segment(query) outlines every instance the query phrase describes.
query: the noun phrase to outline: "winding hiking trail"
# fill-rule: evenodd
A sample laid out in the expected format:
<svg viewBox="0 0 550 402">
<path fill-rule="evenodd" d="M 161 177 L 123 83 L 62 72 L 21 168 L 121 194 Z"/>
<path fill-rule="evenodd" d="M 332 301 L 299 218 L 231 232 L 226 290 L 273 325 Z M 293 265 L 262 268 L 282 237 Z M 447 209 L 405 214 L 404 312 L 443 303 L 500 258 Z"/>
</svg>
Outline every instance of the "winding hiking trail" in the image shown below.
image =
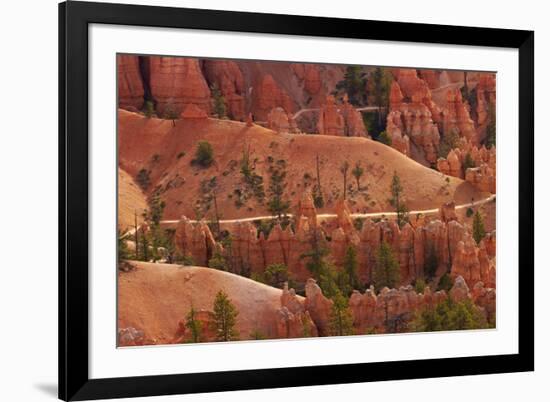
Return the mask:
<svg viewBox="0 0 550 402">
<path fill-rule="evenodd" d="M 245 218 L 222 220 L 219 221 L 220 224 L 227 224 L 245 222 L 251 222 L 259 220 L 267 220 L 276 218 L 277 217 L 268 215 L 266 216 L 260 216 Z M 353 218 L 373 218 L 387 216 L 396 216 L 397 212 L 390 212 L 357 213 L 349 214 Z M 496 199 L 496 195 L 494 194 L 484 199 L 455 206 L 456 210 L 477 206 L 490 202 Z M 439 212 L 439 208 L 434 208 L 432 209 L 409 211 L 409 214 L 413 215 L 420 214 L 430 214 Z M 320 219 L 333 218 L 337 217 L 337 214 L 328 214 L 318 214 L 316 218 Z M 159 223 L 167 225 L 177 224 L 180 220 L 164 220 Z M 198 220 L 188 220 L 192 223 L 198 223 Z M 286 214 L 290 217 L 293 217 L 293 214 Z"/>
<path fill-rule="evenodd" d="M 320 110 L 319 106 L 318 108 L 307 108 L 301 109 L 293 115 L 293 119 L 297 119 L 301 114 L 309 112 L 319 111 Z M 358 111 L 377 111 L 381 108 L 377 106 L 365 106 L 363 107 L 356 107 L 355 109 Z"/>
</svg>

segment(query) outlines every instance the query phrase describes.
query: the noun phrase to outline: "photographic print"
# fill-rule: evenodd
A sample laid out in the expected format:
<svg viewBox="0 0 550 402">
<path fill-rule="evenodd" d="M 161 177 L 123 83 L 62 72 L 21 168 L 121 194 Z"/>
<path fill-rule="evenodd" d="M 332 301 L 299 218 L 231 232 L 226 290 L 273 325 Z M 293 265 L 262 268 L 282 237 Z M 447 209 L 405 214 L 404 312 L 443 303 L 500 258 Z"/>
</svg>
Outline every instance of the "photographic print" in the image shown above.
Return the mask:
<svg viewBox="0 0 550 402">
<path fill-rule="evenodd" d="M 425 332 L 488 329 L 496 328 L 496 72 L 290 62 L 117 54 L 118 261 L 117 306 L 118 347 L 137 346 Z"/>
</svg>

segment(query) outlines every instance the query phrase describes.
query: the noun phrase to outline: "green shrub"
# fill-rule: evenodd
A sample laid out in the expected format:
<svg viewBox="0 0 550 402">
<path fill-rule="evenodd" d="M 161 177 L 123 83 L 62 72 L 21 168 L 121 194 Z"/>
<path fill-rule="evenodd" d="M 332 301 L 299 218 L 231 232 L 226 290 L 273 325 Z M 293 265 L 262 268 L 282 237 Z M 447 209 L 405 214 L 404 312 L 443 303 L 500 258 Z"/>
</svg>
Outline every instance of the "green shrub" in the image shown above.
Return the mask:
<svg viewBox="0 0 550 402">
<path fill-rule="evenodd" d="M 199 141 L 196 151 L 195 158 L 193 161 L 194 163 L 206 168 L 207 167 L 211 166 L 214 161 L 214 154 L 212 146 L 208 141 Z"/>
</svg>

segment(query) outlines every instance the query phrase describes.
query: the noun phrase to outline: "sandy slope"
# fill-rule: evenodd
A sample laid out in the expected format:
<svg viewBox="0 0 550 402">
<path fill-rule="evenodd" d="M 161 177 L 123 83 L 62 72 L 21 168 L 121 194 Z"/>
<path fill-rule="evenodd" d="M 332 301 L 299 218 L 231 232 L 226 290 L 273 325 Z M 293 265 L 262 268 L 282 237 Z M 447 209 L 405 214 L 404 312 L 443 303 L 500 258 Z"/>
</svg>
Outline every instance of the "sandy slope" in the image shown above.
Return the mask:
<svg viewBox="0 0 550 402">
<path fill-rule="evenodd" d="M 407 205 L 412 210 L 436 208 L 445 202 L 453 200 L 458 204 L 483 198 L 488 194 L 480 194 L 470 185 L 457 178 L 449 177 L 419 164 L 390 147 L 365 138 L 354 138 L 314 135 L 291 135 L 279 134 L 259 126 L 248 127 L 243 123 L 225 120 L 207 119 L 201 121 L 177 120 L 175 125 L 170 121 L 145 118 L 141 115 L 121 110 L 119 114 L 119 138 L 120 166 L 135 177 L 141 168 L 150 170 L 152 183 L 149 192 L 158 186 L 163 193 L 162 197 L 167 203 L 163 219 L 178 219 L 182 214 L 195 218 L 195 202 L 201 198 L 200 183 L 214 176 L 218 178 L 218 205 L 222 219 L 268 215 L 266 206 L 259 204 L 253 197 L 241 208 L 236 208 L 234 190 L 244 188 L 238 166 L 244 148 L 250 146 L 252 159 L 256 159 L 256 172 L 263 177 L 266 191 L 270 180 L 268 159 L 285 160 L 287 164 L 287 184 L 286 195 L 294 207 L 307 186 L 311 186 L 315 180 L 315 159 L 318 154 L 321 159 L 321 177 L 326 206 L 321 212 L 333 212 L 334 205 L 343 192 L 341 166 L 346 160 L 351 165 L 348 183 L 355 190 L 355 181 L 351 175 L 351 169 L 358 161 L 366 169 L 360 185 L 369 189 L 361 194 L 350 193 L 347 198 L 353 212 L 375 212 L 392 210 L 388 200 L 392 176 L 395 170 L 401 178 Z M 207 170 L 190 165 L 199 140 L 207 140 L 213 145 L 216 163 Z"/>
<path fill-rule="evenodd" d="M 147 207 L 146 197 L 142 191 L 131 176 L 119 167 L 118 172 L 118 227 L 123 231 L 135 226 L 135 213 L 137 213 L 138 226 L 143 221 L 142 214 Z"/>
<path fill-rule="evenodd" d="M 247 278 L 214 269 L 199 267 L 185 267 L 176 265 L 139 262 L 131 262 L 137 269 L 127 273 L 119 271 L 118 292 L 118 328 L 133 327 L 144 330 L 148 338 L 156 339 L 158 343 L 170 343 L 176 332 L 178 321 L 186 316 L 192 304 L 196 309 L 211 310 L 216 293 L 220 290 L 225 291 L 238 310 L 237 325 L 241 339 L 246 339 L 254 329 L 261 329 L 266 335 L 275 334 L 275 312 L 280 306 L 281 290 L 254 281 Z"/>
</svg>

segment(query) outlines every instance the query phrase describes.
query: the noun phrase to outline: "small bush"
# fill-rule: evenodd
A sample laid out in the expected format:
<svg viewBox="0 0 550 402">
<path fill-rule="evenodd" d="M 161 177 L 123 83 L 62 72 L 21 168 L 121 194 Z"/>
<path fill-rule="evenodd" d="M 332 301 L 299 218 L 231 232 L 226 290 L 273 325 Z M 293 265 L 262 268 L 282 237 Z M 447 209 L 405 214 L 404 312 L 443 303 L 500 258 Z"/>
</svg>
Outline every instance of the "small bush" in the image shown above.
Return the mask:
<svg viewBox="0 0 550 402">
<path fill-rule="evenodd" d="M 214 161 L 213 149 L 211 144 L 206 141 L 199 141 L 196 152 L 193 162 L 205 168 L 211 166 Z"/>
<path fill-rule="evenodd" d="M 469 208 L 466 211 L 466 215 L 469 219 L 472 215 L 473 217 L 474 212 L 472 208 L 471 207 L 467 207 Z"/>
<path fill-rule="evenodd" d="M 426 289 L 426 284 L 424 280 L 420 278 L 419 278 L 417 279 L 416 279 L 414 284 L 415 292 L 420 294 L 424 293 L 425 287 Z"/>
<path fill-rule="evenodd" d="M 150 173 L 152 173 L 148 170 L 143 168 L 138 173 L 136 180 L 139 186 L 144 190 L 145 190 L 149 187 L 150 183 Z"/>
<path fill-rule="evenodd" d="M 178 159 L 180 159 L 186 155 L 187 154 L 183 151 L 182 151 L 178 153 L 177 158 Z"/>
<path fill-rule="evenodd" d="M 453 284 L 452 280 L 449 274 L 445 273 L 440 279 L 437 288 L 438 291 L 443 290 L 447 292 L 452 288 Z"/>
<path fill-rule="evenodd" d="M 379 135 L 378 137 L 378 141 L 386 145 L 391 146 L 392 144 L 392 140 L 388 133 L 386 131 L 382 131 Z"/>
</svg>

